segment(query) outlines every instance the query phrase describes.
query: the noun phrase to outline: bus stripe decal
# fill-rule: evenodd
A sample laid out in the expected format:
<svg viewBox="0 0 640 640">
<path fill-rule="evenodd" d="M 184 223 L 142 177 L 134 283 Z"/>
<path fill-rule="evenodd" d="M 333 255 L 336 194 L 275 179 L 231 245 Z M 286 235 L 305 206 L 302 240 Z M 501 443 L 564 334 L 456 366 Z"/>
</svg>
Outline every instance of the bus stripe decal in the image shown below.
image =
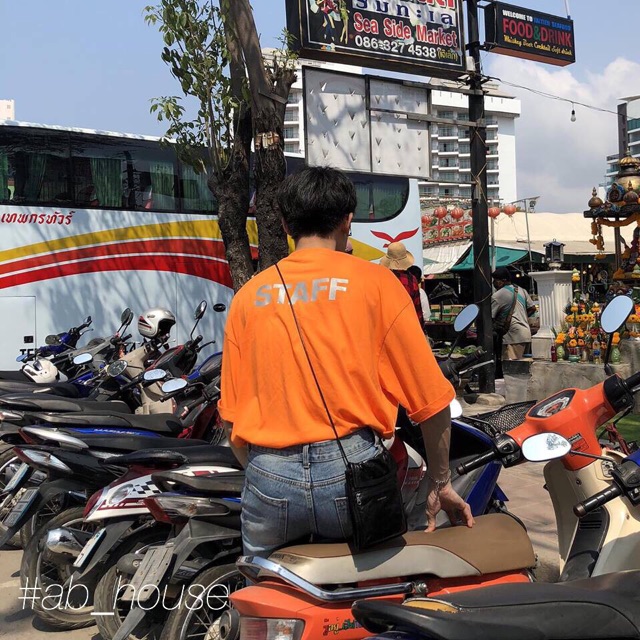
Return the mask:
<svg viewBox="0 0 640 640">
<path fill-rule="evenodd" d="M 206 240 L 198 238 L 184 239 L 139 240 L 123 243 L 106 244 L 51 253 L 8 263 L 0 264 L 0 276 L 24 270 L 37 268 L 62 262 L 66 262 L 88 258 L 96 258 L 105 256 L 122 255 L 133 253 L 141 253 L 192 254 L 196 256 L 210 256 L 225 259 L 224 245 L 221 240 Z"/>
<path fill-rule="evenodd" d="M 144 255 L 118 256 L 95 260 L 90 259 L 79 261 L 54 265 L 41 269 L 36 269 L 0 278 L 0 289 L 51 279 L 89 273 L 113 271 L 158 271 L 171 272 L 198 277 L 218 283 L 228 287 L 232 286 L 228 267 L 226 263 L 217 259 L 208 259 L 196 256 L 152 255 Z"/>
<path fill-rule="evenodd" d="M 0 263 L 20 258 L 31 257 L 38 254 L 47 254 L 61 250 L 70 249 L 91 245 L 122 242 L 129 240 L 180 237 L 217 240 L 222 238 L 217 219 L 203 219 L 125 227 L 56 238 L 28 245 L 0 251 Z M 247 226 L 250 244 L 255 247 L 258 243 L 256 222 L 249 220 Z"/>
</svg>

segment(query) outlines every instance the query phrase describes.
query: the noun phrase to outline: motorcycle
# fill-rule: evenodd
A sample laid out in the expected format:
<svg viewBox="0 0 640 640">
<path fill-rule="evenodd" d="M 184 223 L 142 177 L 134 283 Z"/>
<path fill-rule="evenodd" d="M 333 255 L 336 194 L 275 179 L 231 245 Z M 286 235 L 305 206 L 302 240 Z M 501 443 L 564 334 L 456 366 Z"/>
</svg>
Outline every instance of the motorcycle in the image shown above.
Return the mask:
<svg viewBox="0 0 640 640">
<path fill-rule="evenodd" d="M 40 384 L 59 379 L 59 373 L 64 374 L 68 379 L 77 376 L 77 369 L 71 365 L 68 353 L 75 350 L 80 337 L 89 330 L 93 320 L 89 315 L 82 324 L 77 327 L 72 327 L 68 331 L 57 334 L 53 334 L 46 336 L 44 344 L 31 353 L 26 352 L 16 357 L 16 362 L 22 363 L 22 368 L 18 371 L 0 371 L 0 380 L 32 381 Z M 53 380 L 45 380 L 34 372 L 42 370 L 38 366 L 40 362 L 46 359 L 50 362 L 54 375 Z M 34 364 L 30 367 L 26 366 L 30 362 Z"/>
<path fill-rule="evenodd" d="M 518 526 L 512 531 L 503 530 L 503 513 L 477 516 L 474 528 L 441 529 L 431 534 L 412 532 L 395 541 L 354 555 L 347 545 L 328 544 L 288 547 L 276 551 L 267 559 L 248 556 L 240 558 L 237 565 L 244 576 L 258 584 L 232 594 L 231 601 L 248 637 L 273 638 L 284 623 L 295 630 L 296 638 L 313 638 L 327 632 L 327 619 L 332 630 L 343 629 L 343 638 L 363 638 L 363 631 L 352 626 L 350 607 L 353 602 L 365 598 L 387 598 L 392 602 L 401 602 L 408 596 L 438 596 L 464 589 L 533 581 L 532 551 L 525 529 Z M 625 381 L 615 375 L 588 390 L 568 389 L 530 407 L 522 424 L 496 437 L 490 449 L 457 465 L 456 471 L 463 475 L 497 461 L 507 467 L 526 459 L 523 443 L 533 435 L 556 432 L 572 443 L 572 455 L 549 463 L 544 472 L 558 522 L 563 581 L 632 568 L 640 568 L 640 554 L 635 543 L 637 524 L 622 501 L 610 506 L 613 513 L 593 512 L 580 524 L 571 510 L 572 504 L 610 487 L 604 472 L 621 456 L 615 451 L 603 451 L 597 436 L 598 427 L 633 406 L 633 392 L 640 387 L 640 372 Z M 631 299 L 622 297 L 611 302 L 600 317 L 603 329 L 612 335 L 626 319 L 632 308 Z M 454 554 L 438 558 L 444 548 Z M 515 553 L 505 565 L 507 550 Z M 491 546 L 498 539 L 502 552 Z M 464 547 L 447 546 L 456 544 L 464 539 Z"/>
<path fill-rule="evenodd" d="M 540 640 L 578 637 L 587 640 L 601 640 L 617 637 L 640 638 L 640 598 L 637 587 L 640 582 L 640 572 L 636 569 L 602 574 L 592 577 L 550 584 L 533 584 L 490 587 L 481 590 L 465 591 L 435 599 L 427 598 L 409 599 L 401 605 L 377 601 L 355 601 L 352 610 L 355 620 L 367 630 L 377 634 L 368 640 L 425 640 L 429 639 L 452 640 L 464 637 L 487 639 L 522 637 Z M 573 506 L 574 515 L 582 519 L 618 501 L 632 505 L 633 510 L 627 510 L 627 518 L 637 519 L 637 508 L 640 503 L 640 452 L 636 452 L 620 462 L 612 464 L 609 486 Z M 541 461 L 567 456 L 565 466 L 577 452 L 569 441 L 556 432 L 534 434 L 522 442 L 523 454 Z"/>
<path fill-rule="evenodd" d="M 99 579 L 105 575 L 114 576 L 112 569 L 121 555 L 148 548 L 151 543 L 164 542 L 169 531 L 166 525 L 157 525 L 142 502 L 144 498 L 160 492 L 152 480 L 152 473 L 166 469 L 177 475 L 193 476 L 204 473 L 226 473 L 238 467 L 233 454 L 227 447 L 214 447 L 198 441 L 186 441 L 174 451 L 167 448 L 174 445 L 163 438 L 163 446 L 150 450 L 132 452 L 100 459 L 85 455 L 80 456 L 54 450 L 53 455 L 71 469 L 75 465 L 75 476 L 93 468 L 94 474 L 90 484 L 85 481 L 83 485 L 87 493 L 110 482 L 104 489 L 99 489 L 86 504 L 80 500 L 70 505 L 38 529 L 24 551 L 21 569 L 21 579 L 25 588 L 29 584 L 39 584 L 43 594 L 56 587 L 61 594 L 86 593 L 81 601 L 64 598 L 71 605 L 63 608 L 40 607 L 38 602 L 34 608 L 36 616 L 58 629 L 71 629 L 94 624 L 97 616 L 92 613 L 93 594 Z M 113 605 L 104 599 L 96 611 L 112 610 Z M 113 551 L 101 562 L 100 552 L 107 545 Z M 41 453 L 38 448 L 21 452 L 32 457 Z M 74 484 L 74 477 L 68 475 L 68 489 Z M 79 578 L 77 571 L 81 568 L 86 569 Z M 117 582 L 110 585 L 118 593 Z M 96 598 L 104 592 L 96 591 Z M 109 590 L 109 600 L 113 593 Z"/>
<path fill-rule="evenodd" d="M 109 426 L 83 426 L 96 418 L 102 422 L 106 416 L 64 416 L 61 420 L 66 424 L 64 429 L 39 426 L 29 426 L 18 429 L 23 444 L 14 447 L 13 455 L 23 463 L 0 495 L 0 512 L 4 517 L 0 530 L 0 546 L 4 545 L 19 531 L 24 546 L 35 529 L 50 516 L 54 501 L 56 514 L 61 509 L 56 501 L 61 496 L 82 496 L 83 500 L 108 483 L 93 485 L 94 478 L 84 470 L 74 478 L 75 488 L 71 489 L 68 483 L 56 484 L 51 482 L 51 468 L 47 477 L 36 473 L 39 469 L 36 461 L 31 460 L 24 443 L 34 445 L 41 444 L 69 449 L 86 457 L 104 457 L 105 452 L 141 450 L 162 445 L 176 447 L 189 446 L 193 442 L 221 442 L 220 433 L 216 426 L 218 387 L 219 381 L 218 376 L 206 386 L 200 381 L 189 385 L 185 379 L 171 379 L 163 385 L 165 401 L 170 401 L 175 412 L 170 414 L 108 416 Z M 167 374 L 163 370 L 153 369 L 142 374 L 154 382 Z M 187 396 L 176 402 L 176 398 L 186 391 L 191 392 L 198 389 L 193 399 Z M 197 440 L 204 437 L 208 440 Z"/>
<path fill-rule="evenodd" d="M 184 578 L 185 557 L 180 558 L 178 549 L 190 544 L 193 549 L 207 541 L 213 543 L 221 533 L 214 523 L 210 523 L 210 538 L 203 534 L 203 518 L 195 518 L 193 526 L 198 526 L 198 536 L 186 528 L 163 546 L 149 550 L 135 573 L 127 575 L 127 583 L 136 587 L 141 585 L 154 592 L 158 588 L 162 593 L 169 585 L 180 584 L 189 591 L 193 587 L 204 598 L 213 598 L 216 593 L 230 593 L 243 585 L 243 578 L 234 566 L 226 561 L 213 563 L 208 569 L 189 581 Z M 426 524 L 425 504 L 426 500 L 425 465 L 422 457 L 417 450 L 423 447 L 418 426 L 410 422 L 403 412 L 399 416 L 398 437 L 386 443 L 398 465 L 403 498 L 411 528 L 424 528 Z M 150 614 L 157 625 L 166 619 L 162 638 L 180 639 L 208 632 L 203 627 L 215 627 L 223 607 L 213 610 L 197 606 L 196 600 L 188 598 L 173 610 L 168 617 L 166 611 L 154 609 L 137 596 L 134 607 L 112 640 L 123 640 L 140 627 Z M 495 423 L 478 420 L 475 427 L 460 419 L 459 413 L 454 411 L 452 447 L 452 459 L 462 462 L 491 444 L 491 438 L 483 429 L 493 434 L 504 421 L 519 423 L 525 414 L 520 406 L 495 412 L 487 419 Z M 454 485 L 469 501 L 475 514 L 491 511 L 505 511 L 504 502 L 506 498 L 497 485 L 499 466 L 490 465 L 470 479 L 454 477 Z M 180 480 L 180 488 L 173 487 L 173 491 L 187 492 L 193 498 L 205 495 L 210 484 L 213 492 L 217 490 L 217 479 L 203 477 L 192 480 Z M 449 378 L 455 380 L 461 371 L 477 362 L 479 354 L 456 362 L 448 361 L 446 369 Z M 460 331 L 467 328 L 464 324 L 473 322 L 476 316 L 473 309 L 461 318 Z M 165 496 L 161 495 L 146 501 L 150 504 L 161 502 Z M 508 516 L 503 516 L 519 530 L 521 526 Z M 528 560 L 533 565 L 532 551 Z M 155 511 L 163 512 L 162 508 L 156 507 Z M 443 515 L 437 519 L 442 524 Z M 172 494 L 165 498 L 169 501 Z"/>
<path fill-rule="evenodd" d="M 32 370 L 32 379 L 26 380 L 0 380 L 0 394 L 27 394 L 40 393 L 73 398 L 88 396 L 92 388 L 86 384 L 99 369 L 98 363 L 110 362 L 114 354 L 121 348 L 121 344 L 128 338 L 119 339 L 134 318 L 131 310 L 126 308 L 121 315 L 121 324 L 115 335 L 110 338 L 96 338 L 91 343 L 79 349 L 73 349 L 62 354 L 61 358 L 66 359 L 66 364 L 59 363 L 55 366 L 50 361 L 41 359 L 35 361 L 33 365 L 24 365 Z M 87 363 L 77 360 L 78 355 L 89 352 L 96 361 L 96 365 L 89 371 L 78 369 L 74 378 L 64 382 L 57 381 L 57 368 L 61 366 L 79 368 Z"/>
</svg>

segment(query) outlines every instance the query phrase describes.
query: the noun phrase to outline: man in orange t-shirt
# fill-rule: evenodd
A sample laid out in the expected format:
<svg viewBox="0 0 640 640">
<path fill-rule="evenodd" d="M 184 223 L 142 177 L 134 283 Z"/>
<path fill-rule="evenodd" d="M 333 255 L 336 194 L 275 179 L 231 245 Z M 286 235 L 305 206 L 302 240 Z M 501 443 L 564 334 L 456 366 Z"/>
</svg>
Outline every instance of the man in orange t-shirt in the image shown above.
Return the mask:
<svg viewBox="0 0 640 640">
<path fill-rule="evenodd" d="M 435 529 L 435 513 L 444 508 L 453 523 L 474 524 L 469 507 L 451 487 L 449 467 L 450 403 L 456 394 L 442 374 L 419 325 L 412 301 L 392 271 L 344 253 L 356 204 L 355 187 L 343 173 L 329 168 L 307 168 L 285 179 L 279 199 L 285 227 L 297 249 L 279 264 L 285 285 L 274 266 L 256 275 L 234 296 L 226 326 L 219 412 L 231 435 L 232 447 L 247 469 L 242 507 L 242 528 L 245 553 L 266 556 L 275 548 L 314 535 L 324 538 L 348 538 L 352 533 L 345 493 L 345 467 L 296 327 L 288 293 L 322 392 L 349 462 L 362 462 L 380 452 L 380 438 L 392 437 L 399 403 L 412 419 L 421 424 L 429 467 L 428 531 Z"/>
</svg>

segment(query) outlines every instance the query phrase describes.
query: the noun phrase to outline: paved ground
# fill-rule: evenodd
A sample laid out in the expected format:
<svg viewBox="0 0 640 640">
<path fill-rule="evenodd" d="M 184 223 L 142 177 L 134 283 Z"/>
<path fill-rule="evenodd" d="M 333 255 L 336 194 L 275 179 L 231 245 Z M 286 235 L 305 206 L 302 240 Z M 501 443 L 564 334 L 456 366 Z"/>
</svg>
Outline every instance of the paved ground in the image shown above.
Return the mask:
<svg viewBox="0 0 640 640">
<path fill-rule="evenodd" d="M 542 465 L 530 463 L 502 472 L 500 484 L 510 500 L 508 504 L 509 509 L 524 521 L 532 539 L 540 564 L 537 574 L 539 579 L 552 580 L 557 579 L 557 550 L 555 521 L 550 501 L 546 492 L 543 488 Z M 23 609 L 19 597 L 19 571 L 21 551 L 4 549 L 0 553 L 0 639 L 23 640 L 54 640 L 61 637 L 62 633 L 46 629 L 34 619 L 28 609 Z M 64 640 L 102 640 L 94 627 L 87 629 L 64 633 Z"/>
</svg>

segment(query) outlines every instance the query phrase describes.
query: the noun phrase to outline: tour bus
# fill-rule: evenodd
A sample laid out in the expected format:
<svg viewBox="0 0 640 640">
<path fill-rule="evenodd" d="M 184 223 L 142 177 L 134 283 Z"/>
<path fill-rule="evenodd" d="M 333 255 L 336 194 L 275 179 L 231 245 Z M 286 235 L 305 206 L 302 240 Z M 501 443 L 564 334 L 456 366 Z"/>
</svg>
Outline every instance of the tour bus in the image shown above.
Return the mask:
<svg viewBox="0 0 640 640">
<path fill-rule="evenodd" d="M 0 369 L 16 368 L 15 356 L 38 347 L 48 333 L 56 333 L 81 323 L 83 318 L 91 314 L 96 335 L 108 334 L 117 328 L 120 312 L 128 306 L 137 314 L 152 306 L 171 308 L 178 320 L 173 336 L 179 344 L 189 337 L 194 307 L 203 299 L 211 305 L 198 329 L 206 340 L 215 339 L 221 348 L 225 315 L 213 313 L 212 305 L 219 302 L 229 305 L 233 293 L 214 201 L 205 177 L 179 161 L 171 144 L 161 144 L 158 138 L 8 121 L 0 122 L 0 347 Z M 389 241 L 402 240 L 421 266 L 422 245 L 418 188 L 416 180 L 357 173 L 349 174 L 358 189 L 358 207 L 354 219 L 352 243 L 355 255 L 375 262 L 384 254 Z M 253 251 L 257 251 L 256 223 L 249 220 L 248 229 Z M 302 157 L 287 156 L 288 172 L 303 164 Z"/>
</svg>

